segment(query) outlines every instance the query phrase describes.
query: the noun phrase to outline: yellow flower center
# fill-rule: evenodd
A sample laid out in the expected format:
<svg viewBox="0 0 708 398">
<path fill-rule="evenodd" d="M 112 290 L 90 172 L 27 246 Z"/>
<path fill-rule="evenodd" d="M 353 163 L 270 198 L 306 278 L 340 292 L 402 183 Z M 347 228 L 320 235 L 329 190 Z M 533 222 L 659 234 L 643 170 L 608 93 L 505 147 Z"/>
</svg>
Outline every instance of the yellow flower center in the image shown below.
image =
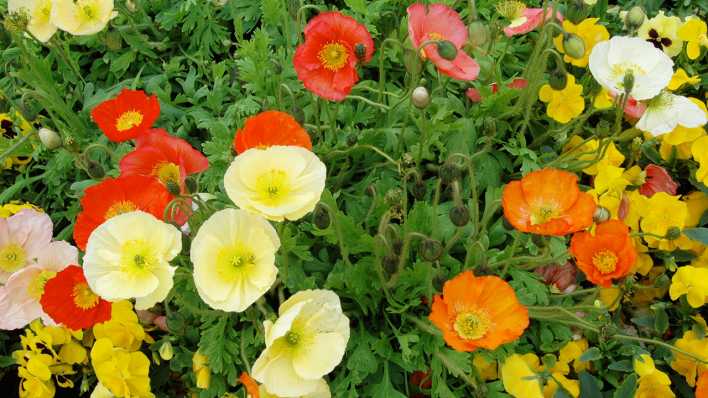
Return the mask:
<svg viewBox="0 0 708 398">
<path fill-rule="evenodd" d="M 115 203 L 109 207 L 105 214 L 105 219 L 109 219 L 115 216 L 125 213 L 137 210 L 137 206 L 133 202 L 129 201 L 120 201 Z"/>
<path fill-rule="evenodd" d="M 250 249 L 239 243 L 232 246 L 221 249 L 216 256 L 216 273 L 223 279 L 229 281 L 234 281 L 240 279 L 246 265 L 253 265 L 255 262 L 255 257 Z"/>
<path fill-rule="evenodd" d="M 116 121 L 116 129 L 121 132 L 132 128 L 141 124 L 143 119 L 143 114 L 135 110 L 125 112 L 120 115 Z"/>
<path fill-rule="evenodd" d="M 285 201 L 288 197 L 288 195 L 292 188 L 289 180 L 288 175 L 285 171 L 276 169 L 268 171 L 260 176 L 256 185 L 256 191 L 258 195 L 258 201 L 270 206 L 277 206 Z"/>
<path fill-rule="evenodd" d="M 638 65 L 631 63 L 622 63 L 618 64 L 612 65 L 611 72 L 611 76 L 613 80 L 619 81 L 619 88 L 623 88 L 623 82 L 626 75 L 631 74 L 635 76 L 642 76 L 646 75 L 646 71 Z"/>
<path fill-rule="evenodd" d="M 181 176 L 179 166 L 173 163 L 169 162 L 161 162 L 154 167 L 152 174 L 156 177 L 162 182 L 166 185 L 171 183 L 179 186 Z"/>
<path fill-rule="evenodd" d="M 121 264 L 125 271 L 133 273 L 142 273 L 150 270 L 158 265 L 158 260 L 154 254 L 150 246 L 147 242 L 140 240 L 131 240 L 124 243 L 122 247 Z"/>
<path fill-rule="evenodd" d="M 346 47 L 340 43 L 335 42 L 333 43 L 329 43 L 323 46 L 318 53 L 318 58 L 325 69 L 332 71 L 336 71 L 342 68 L 346 63 L 349 57 Z"/>
<path fill-rule="evenodd" d="M 44 292 L 44 288 L 48 280 L 52 279 L 56 274 L 56 272 L 52 271 L 45 270 L 40 272 L 29 284 L 27 289 L 29 296 L 37 300 L 40 299 Z"/>
<path fill-rule="evenodd" d="M 555 208 L 551 207 L 543 207 L 532 213 L 530 218 L 532 225 L 536 225 L 543 224 L 550 221 L 558 216 L 558 212 Z"/>
<path fill-rule="evenodd" d="M 504 17 L 511 21 L 517 20 L 523 16 L 523 13 L 527 6 L 521 1 L 510 0 L 508 1 L 503 1 L 495 5 L 497 12 Z"/>
<path fill-rule="evenodd" d="M 81 309 L 86 310 L 94 307 L 99 303 L 99 298 L 96 294 L 92 292 L 87 283 L 80 283 L 75 285 L 73 289 L 72 295 L 75 305 Z"/>
<path fill-rule="evenodd" d="M 100 16 L 100 10 L 98 6 L 95 1 L 87 0 L 78 2 L 78 18 L 85 23 L 89 23 L 98 20 Z"/>
<path fill-rule="evenodd" d="M 616 268 L 617 261 L 617 257 L 612 251 L 604 250 L 599 252 L 594 255 L 592 261 L 594 266 L 603 274 L 607 274 L 613 272 Z"/>
<path fill-rule="evenodd" d="M 300 334 L 295 331 L 291 330 L 285 334 L 285 341 L 291 346 L 295 346 L 299 343 L 300 339 Z"/>
<path fill-rule="evenodd" d="M 14 244 L 9 244 L 0 249 L 0 270 L 7 272 L 13 272 L 21 268 L 25 265 L 27 260 L 25 251 L 20 245 Z"/>
<path fill-rule="evenodd" d="M 472 310 L 474 311 L 463 312 L 457 315 L 453 326 L 458 335 L 465 340 L 475 340 L 483 337 L 487 333 L 491 326 L 491 320 L 486 312 L 478 310 Z"/>
</svg>

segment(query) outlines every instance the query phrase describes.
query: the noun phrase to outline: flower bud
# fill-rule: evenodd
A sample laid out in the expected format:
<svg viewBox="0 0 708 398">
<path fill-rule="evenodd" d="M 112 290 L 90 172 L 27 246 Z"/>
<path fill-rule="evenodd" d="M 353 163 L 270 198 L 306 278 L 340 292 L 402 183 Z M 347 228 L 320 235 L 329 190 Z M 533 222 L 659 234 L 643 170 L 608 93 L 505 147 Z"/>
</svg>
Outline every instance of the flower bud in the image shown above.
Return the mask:
<svg viewBox="0 0 708 398">
<path fill-rule="evenodd" d="M 563 46 L 564 52 L 570 57 L 578 59 L 583 57 L 585 53 L 585 45 L 583 40 L 578 36 L 572 33 L 564 34 Z"/>
<path fill-rule="evenodd" d="M 430 102 L 430 97 L 428 92 L 426 88 L 422 86 L 417 86 L 413 91 L 411 95 L 411 101 L 416 108 L 422 109 L 428 106 Z"/>
<path fill-rule="evenodd" d="M 330 225 L 331 221 L 329 212 L 324 205 L 318 203 L 313 212 L 312 222 L 317 228 L 322 230 L 327 229 Z"/>
<path fill-rule="evenodd" d="M 362 43 L 357 43 L 355 46 L 355 54 L 357 57 L 357 59 L 361 61 L 365 59 L 366 55 L 366 46 Z"/>
<path fill-rule="evenodd" d="M 443 59 L 450 61 L 454 60 L 457 56 L 457 49 L 453 43 L 447 40 L 442 40 L 436 42 L 438 53 Z"/>
<path fill-rule="evenodd" d="M 633 88 L 635 79 L 634 80 L 634 75 L 631 70 L 628 70 L 624 76 L 623 81 L 623 87 L 626 94 L 632 93 L 631 92 Z"/>
<path fill-rule="evenodd" d="M 630 9 L 625 18 L 625 23 L 629 28 L 634 29 L 640 27 L 643 23 L 646 17 L 644 10 L 639 6 L 635 6 Z"/>
<path fill-rule="evenodd" d="M 358 138 L 356 133 L 352 133 L 347 136 L 347 145 L 351 147 L 357 144 Z"/>
<path fill-rule="evenodd" d="M 558 91 L 562 90 L 566 87 L 567 83 L 567 75 L 564 71 L 559 68 L 553 71 L 550 75 L 549 80 L 549 84 L 551 88 Z"/>
<path fill-rule="evenodd" d="M 610 216 L 611 216 L 609 210 L 606 208 L 601 206 L 597 206 L 595 211 L 593 215 L 593 219 L 595 223 L 601 223 L 606 221 L 609 220 Z"/>
<path fill-rule="evenodd" d="M 469 33 L 470 31 L 469 39 L 471 43 L 474 47 L 479 47 L 483 46 L 489 42 L 490 38 L 490 32 L 488 26 L 484 23 L 480 21 L 473 21 L 469 26 Z"/>
<path fill-rule="evenodd" d="M 127 9 L 131 12 L 135 12 L 136 10 L 136 5 L 134 1 L 132 0 L 126 0 L 126 2 L 125 4 Z"/>
<path fill-rule="evenodd" d="M 675 226 L 668 229 L 666 235 L 665 234 L 665 239 L 670 240 L 674 240 L 679 238 L 681 234 L 681 229 Z"/>
<path fill-rule="evenodd" d="M 89 159 L 86 162 L 86 171 L 89 176 L 93 179 L 97 180 L 101 179 L 105 176 L 105 172 L 103 167 L 97 162 L 93 160 Z"/>
<path fill-rule="evenodd" d="M 168 361 L 172 359 L 174 355 L 174 351 L 172 345 L 169 341 L 165 341 L 160 347 L 158 351 L 160 356 L 163 360 Z"/>
<path fill-rule="evenodd" d="M 463 227 L 467 225 L 469 221 L 470 216 L 468 208 L 465 206 L 456 206 L 451 209 L 449 213 L 449 217 L 451 221 L 455 226 L 459 227 Z"/>
<path fill-rule="evenodd" d="M 180 195 L 181 191 L 180 185 L 177 183 L 173 181 L 168 181 L 166 184 L 167 190 L 168 190 L 170 194 L 175 195 L 175 196 Z"/>
<path fill-rule="evenodd" d="M 439 259 L 443 253 L 443 248 L 442 244 L 438 241 L 433 239 L 428 238 L 423 241 L 420 247 L 420 254 L 423 259 L 427 261 L 435 261 Z"/>
<path fill-rule="evenodd" d="M 52 150 L 61 147 L 62 143 L 61 137 L 54 131 L 44 127 L 43 127 L 38 130 L 38 135 L 42 143 L 47 149 Z"/>
</svg>

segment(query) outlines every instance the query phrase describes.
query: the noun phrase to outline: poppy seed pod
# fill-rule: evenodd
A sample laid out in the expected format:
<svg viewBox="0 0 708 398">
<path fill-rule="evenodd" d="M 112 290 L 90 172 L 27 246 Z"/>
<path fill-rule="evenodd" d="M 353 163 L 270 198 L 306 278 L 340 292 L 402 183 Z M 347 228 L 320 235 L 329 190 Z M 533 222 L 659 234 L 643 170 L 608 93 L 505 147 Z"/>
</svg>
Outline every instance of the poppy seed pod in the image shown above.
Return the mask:
<svg viewBox="0 0 708 398">
<path fill-rule="evenodd" d="M 457 56 L 457 49 L 453 43 L 447 40 L 441 40 L 436 42 L 438 53 L 443 59 L 450 61 L 454 60 Z"/>
<path fill-rule="evenodd" d="M 439 259 L 443 253 L 443 248 L 442 244 L 438 241 L 433 239 L 428 238 L 423 241 L 420 247 L 420 253 L 422 258 L 427 261 L 435 261 Z"/>
<path fill-rule="evenodd" d="M 449 217 L 451 221 L 455 226 L 459 227 L 463 227 L 467 225 L 469 221 L 470 216 L 468 208 L 464 206 L 456 206 L 451 209 L 449 213 Z"/>
<path fill-rule="evenodd" d="M 331 220 L 329 212 L 324 205 L 318 204 L 315 208 L 313 212 L 312 221 L 316 228 L 321 229 L 321 230 L 326 229 L 330 226 Z"/>
<path fill-rule="evenodd" d="M 606 208 L 598 205 L 593 215 L 593 220 L 597 223 L 601 223 L 606 221 L 609 220 L 610 216 L 611 216 L 609 210 Z"/>
<path fill-rule="evenodd" d="M 45 147 L 50 150 L 56 149 L 62 145 L 62 140 L 60 136 L 54 131 L 43 127 L 39 129 L 38 134 L 40 140 Z"/>
<path fill-rule="evenodd" d="M 572 33 L 567 33 L 569 34 L 564 34 L 563 45 L 564 52 L 569 56 L 573 58 L 579 59 L 583 57 L 585 53 L 585 45 L 583 40 L 577 35 Z"/>
<path fill-rule="evenodd" d="M 480 21 L 474 21 L 469 25 L 469 29 L 470 35 L 469 34 L 470 41 L 474 47 L 479 47 L 483 46 L 489 42 L 490 38 L 490 32 L 488 26 L 484 23 Z"/>
<path fill-rule="evenodd" d="M 553 90 L 559 91 L 565 89 L 567 82 L 567 75 L 565 71 L 561 68 L 556 68 L 550 75 L 549 80 L 549 84 Z"/>
<path fill-rule="evenodd" d="M 422 86 L 417 86 L 413 91 L 411 95 L 411 101 L 416 108 L 422 109 L 428 106 L 430 102 L 430 97 L 427 89 Z"/>
<path fill-rule="evenodd" d="M 644 10 L 639 6 L 635 6 L 630 9 L 625 18 L 625 22 L 628 28 L 635 29 L 642 25 L 646 17 Z"/>
</svg>

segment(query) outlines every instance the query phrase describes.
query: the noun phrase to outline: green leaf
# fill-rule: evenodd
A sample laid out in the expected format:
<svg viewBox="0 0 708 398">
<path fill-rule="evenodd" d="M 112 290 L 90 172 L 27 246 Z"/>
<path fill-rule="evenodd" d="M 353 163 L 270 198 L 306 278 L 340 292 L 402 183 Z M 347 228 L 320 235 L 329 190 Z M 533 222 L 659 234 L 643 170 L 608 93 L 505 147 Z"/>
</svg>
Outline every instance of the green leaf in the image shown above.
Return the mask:
<svg viewBox="0 0 708 398">
<path fill-rule="evenodd" d="M 602 353 L 599 348 L 595 347 L 591 347 L 582 354 L 579 359 L 586 362 L 589 361 L 593 361 L 602 358 Z"/>
<path fill-rule="evenodd" d="M 582 372 L 579 374 L 580 386 L 580 398 L 595 398 L 602 397 L 600 381 L 593 376 L 586 372 Z"/>
<path fill-rule="evenodd" d="M 389 378 L 389 367 L 388 362 L 384 364 L 384 371 L 383 376 L 380 383 L 373 386 L 370 393 L 372 398 L 407 398 L 406 396 L 394 388 Z"/>
<path fill-rule="evenodd" d="M 621 386 L 617 389 L 613 395 L 613 398 L 633 398 L 637 385 L 637 374 L 631 374 L 627 376 Z"/>
<path fill-rule="evenodd" d="M 685 235 L 691 239 L 698 241 L 704 244 L 708 244 L 708 228 L 701 227 L 699 228 L 688 228 L 681 230 Z"/>
</svg>

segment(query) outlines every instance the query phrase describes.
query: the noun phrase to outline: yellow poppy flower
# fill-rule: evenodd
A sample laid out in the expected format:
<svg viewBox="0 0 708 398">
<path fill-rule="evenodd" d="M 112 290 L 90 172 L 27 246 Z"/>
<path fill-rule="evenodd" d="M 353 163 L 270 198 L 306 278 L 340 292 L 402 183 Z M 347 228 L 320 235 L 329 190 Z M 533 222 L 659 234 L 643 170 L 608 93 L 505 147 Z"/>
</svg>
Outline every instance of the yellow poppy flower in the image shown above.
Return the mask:
<svg viewBox="0 0 708 398">
<path fill-rule="evenodd" d="M 568 55 L 564 55 L 564 61 L 579 67 L 586 67 L 588 64 L 588 59 L 593 47 L 598 43 L 609 39 L 610 35 L 606 28 L 602 25 L 597 24 L 599 18 L 587 18 L 576 25 L 568 20 L 564 20 L 562 25 L 565 32 L 575 34 L 583 40 L 585 52 L 581 58 L 573 58 Z M 554 38 L 554 43 L 557 50 L 564 54 L 563 44 L 563 35 L 559 35 Z"/>
<path fill-rule="evenodd" d="M 677 68 L 672 77 L 667 87 L 670 90 L 674 91 L 678 89 L 682 86 L 686 84 L 695 85 L 699 84 L 701 80 L 699 76 L 689 76 L 683 68 Z"/>
<path fill-rule="evenodd" d="M 688 216 L 688 209 L 686 203 L 681 201 L 679 196 L 673 196 L 663 192 L 658 192 L 646 200 L 646 209 L 651 209 L 651 211 L 645 212 L 642 217 L 640 223 L 641 230 L 646 233 L 661 236 L 665 236 L 670 228 L 675 228 L 682 229 L 685 225 L 686 220 Z M 672 250 L 676 247 L 673 241 L 652 236 L 645 236 L 644 239 L 648 243 L 649 247 L 658 248 L 662 250 Z"/>
<path fill-rule="evenodd" d="M 536 374 L 525 360 L 522 355 L 517 354 L 513 354 L 504 361 L 501 367 L 501 376 L 505 391 L 516 398 L 544 398 L 539 380 L 536 378 Z"/>
<path fill-rule="evenodd" d="M 111 341 L 106 338 L 96 339 L 90 355 L 93 368 L 100 383 L 104 386 L 113 394 L 118 397 L 153 398 L 150 388 L 149 372 L 150 362 L 146 356 L 140 351 L 131 352 L 119 347 L 114 347 Z"/>
<path fill-rule="evenodd" d="M 687 56 L 692 60 L 699 58 L 701 47 L 708 47 L 708 28 L 705 22 L 695 16 L 690 16 L 678 30 L 678 36 L 687 42 Z"/>
<path fill-rule="evenodd" d="M 692 387 L 694 386 L 698 375 L 708 370 L 708 365 L 704 364 L 700 364 L 694 359 L 675 351 L 671 366 L 673 370 L 680 374 L 685 378 L 688 385 Z M 708 362 L 708 338 L 703 337 L 699 338 L 693 330 L 687 330 L 683 336 L 674 343 L 675 347 L 692 354 Z"/>
<path fill-rule="evenodd" d="M 634 360 L 634 369 L 639 377 L 639 385 L 634 398 L 651 398 L 656 397 L 671 398 L 675 396 L 669 387 L 671 383 L 669 377 L 663 372 L 656 369 L 653 359 L 648 354 L 643 354 Z"/>
<path fill-rule="evenodd" d="M 652 43 L 657 48 L 664 51 L 669 57 L 674 57 L 680 53 L 683 47 L 683 41 L 679 36 L 678 31 L 682 24 L 681 19 L 675 16 L 666 16 L 662 10 L 655 17 L 646 20 L 639 28 L 636 35 Z"/>
<path fill-rule="evenodd" d="M 33 35 L 38 40 L 45 43 L 50 39 L 57 30 L 57 27 L 50 21 L 50 17 L 52 9 L 52 0 L 8 0 L 8 11 L 12 13 L 23 11 L 29 16 L 29 22 L 27 26 L 27 31 Z"/>
<path fill-rule="evenodd" d="M 547 109 L 548 116 L 557 121 L 565 124 L 582 113 L 585 107 L 585 103 L 582 94 L 583 89 L 581 85 L 575 83 L 575 77 L 568 73 L 566 87 L 561 90 L 555 90 L 548 84 L 543 85 L 539 92 L 539 99 L 548 104 Z"/>
</svg>

